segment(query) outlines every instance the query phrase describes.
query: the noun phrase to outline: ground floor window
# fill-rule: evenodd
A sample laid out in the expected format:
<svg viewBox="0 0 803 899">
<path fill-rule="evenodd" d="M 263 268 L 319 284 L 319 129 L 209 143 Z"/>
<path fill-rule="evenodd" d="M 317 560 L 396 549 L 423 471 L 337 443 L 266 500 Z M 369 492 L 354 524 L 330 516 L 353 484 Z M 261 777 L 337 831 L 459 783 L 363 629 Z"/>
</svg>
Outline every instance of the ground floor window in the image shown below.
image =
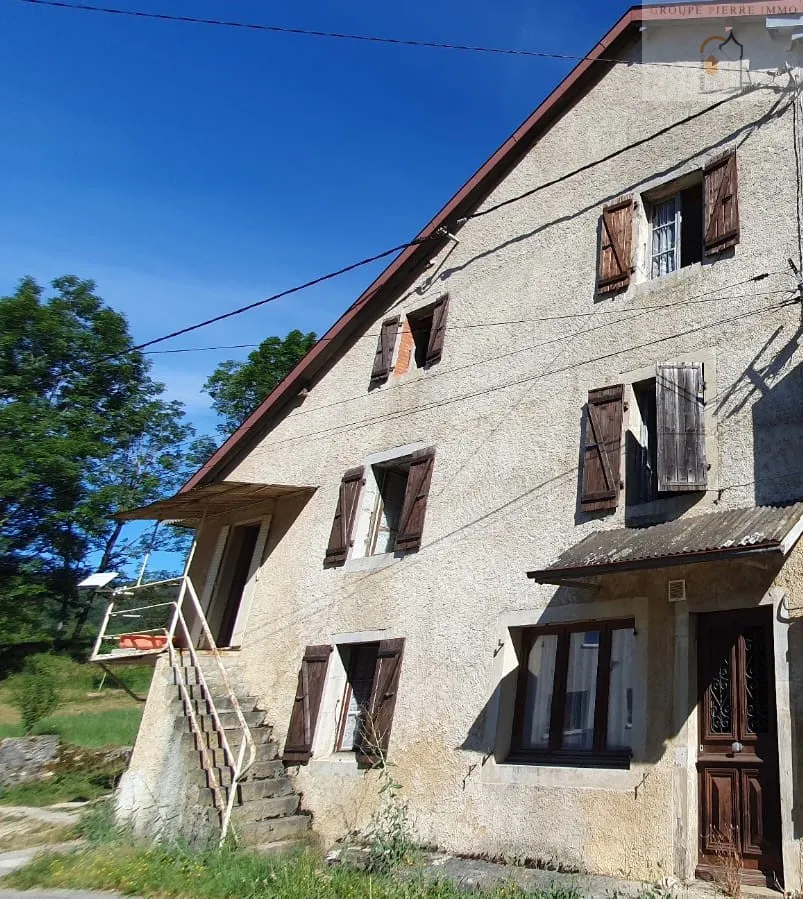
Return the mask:
<svg viewBox="0 0 803 899">
<path fill-rule="evenodd" d="M 343 645 L 338 647 L 347 673 L 347 681 L 341 705 L 340 719 L 338 725 L 336 747 L 336 751 L 352 751 L 361 749 L 366 737 L 365 730 L 367 712 L 370 708 L 379 643 L 374 643 Z"/>
<path fill-rule="evenodd" d="M 635 636 L 634 621 L 630 619 L 526 628 L 520 631 L 519 668 L 510 761 L 607 764 L 614 766 L 627 766 L 632 748 Z"/>
</svg>

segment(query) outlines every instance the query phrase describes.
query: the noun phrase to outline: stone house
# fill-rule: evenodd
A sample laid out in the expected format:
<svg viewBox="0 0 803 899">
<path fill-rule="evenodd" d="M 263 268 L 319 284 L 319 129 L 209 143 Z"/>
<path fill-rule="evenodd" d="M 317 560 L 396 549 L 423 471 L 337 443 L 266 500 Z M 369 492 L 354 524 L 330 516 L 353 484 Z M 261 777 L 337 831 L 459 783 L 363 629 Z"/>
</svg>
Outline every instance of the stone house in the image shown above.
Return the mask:
<svg viewBox="0 0 803 899">
<path fill-rule="evenodd" d="M 796 10 L 755 4 L 633 7 L 334 324 L 312 351 L 175 497 L 128 516 L 181 519 L 197 532 L 182 596 L 194 596 L 186 619 L 201 662 L 182 663 L 188 640 L 160 656 L 131 765 L 119 791 L 119 813 L 143 830 L 168 830 L 198 815 L 190 785 L 213 786 L 205 766 L 216 768 L 219 793 L 234 777 L 201 734 L 177 735 L 173 680 L 215 656 L 230 673 L 231 689 L 259 709 L 281 790 L 244 779 L 234 812 L 252 798 L 270 799 L 276 839 L 290 835 L 274 819 L 308 814 L 326 843 L 365 827 L 377 802 L 377 760 L 390 760 L 409 806 L 417 839 L 450 851 L 556 860 L 587 871 L 644 878 L 711 876 L 724 856 L 737 856 L 748 881 L 801 889 L 800 726 L 803 709 L 803 556 L 796 543 L 803 529 L 802 297 L 793 268 L 801 268 L 800 65 Z M 181 687 L 184 706 L 215 691 L 193 683 Z M 259 814 L 242 815 L 241 832 L 259 842 Z"/>
</svg>

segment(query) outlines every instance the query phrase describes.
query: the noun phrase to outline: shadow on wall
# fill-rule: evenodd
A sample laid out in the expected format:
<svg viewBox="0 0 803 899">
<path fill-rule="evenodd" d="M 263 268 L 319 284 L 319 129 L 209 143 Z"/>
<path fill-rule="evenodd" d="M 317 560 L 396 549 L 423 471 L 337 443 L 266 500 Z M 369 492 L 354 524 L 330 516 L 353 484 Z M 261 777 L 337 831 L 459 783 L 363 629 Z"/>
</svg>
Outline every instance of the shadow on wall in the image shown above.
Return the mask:
<svg viewBox="0 0 803 899">
<path fill-rule="evenodd" d="M 803 494 L 803 362 L 792 363 L 799 352 L 803 327 L 802 323 L 791 335 L 785 336 L 780 325 L 767 340 L 742 373 L 722 395 L 717 407 L 717 415 L 727 420 L 740 414 L 747 406 L 751 405 L 753 441 L 753 478 L 756 505 L 776 505 L 801 500 Z M 732 484 L 723 487 L 748 487 L 752 484 Z"/>
<path fill-rule="evenodd" d="M 696 638 L 691 641 L 689 706 L 680 720 L 674 711 L 674 620 L 665 597 L 666 578 L 683 577 L 687 579 L 689 594 L 717 599 L 738 595 L 746 598 L 745 607 L 756 606 L 772 585 L 779 568 L 775 563 L 759 569 L 732 560 L 667 569 L 656 569 L 619 575 L 595 594 L 566 587 L 558 587 L 534 626 L 564 620 L 584 620 L 582 615 L 562 615 L 559 607 L 593 604 L 587 617 L 589 621 L 612 617 L 604 611 L 605 599 L 617 596 L 642 596 L 649 607 L 649 625 L 643 633 L 636 632 L 636 640 L 647 639 L 638 657 L 647 660 L 647 672 L 637 671 L 634 676 L 648 686 L 641 707 L 647 711 L 643 745 L 634 747 L 632 762 L 654 764 L 661 760 L 677 736 L 676 722 L 695 714 L 707 685 L 697 683 Z M 507 761 L 513 728 L 513 719 L 521 663 L 521 628 L 511 628 L 510 637 L 519 663 L 499 681 L 475 718 L 459 749 L 479 753 L 500 763 Z M 795 784 L 803 783 L 803 761 L 798 757 L 796 736 L 803 722 L 803 622 L 803 618 L 791 621 L 789 637 L 790 685 L 792 695 L 792 718 L 795 757 L 793 761 Z M 796 830 L 803 832 L 803 805 L 795 809 Z"/>
</svg>

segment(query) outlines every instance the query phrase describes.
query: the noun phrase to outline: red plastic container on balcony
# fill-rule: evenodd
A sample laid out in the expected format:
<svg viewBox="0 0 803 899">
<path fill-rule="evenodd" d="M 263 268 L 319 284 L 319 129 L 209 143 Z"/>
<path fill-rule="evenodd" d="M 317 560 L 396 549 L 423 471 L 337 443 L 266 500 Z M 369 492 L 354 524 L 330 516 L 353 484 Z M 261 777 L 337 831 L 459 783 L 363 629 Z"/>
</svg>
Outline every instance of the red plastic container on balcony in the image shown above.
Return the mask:
<svg viewBox="0 0 803 899">
<path fill-rule="evenodd" d="M 167 637 L 163 634 L 123 634 L 118 636 L 118 647 L 121 649 L 146 651 L 150 651 L 162 649 L 167 645 Z"/>
</svg>

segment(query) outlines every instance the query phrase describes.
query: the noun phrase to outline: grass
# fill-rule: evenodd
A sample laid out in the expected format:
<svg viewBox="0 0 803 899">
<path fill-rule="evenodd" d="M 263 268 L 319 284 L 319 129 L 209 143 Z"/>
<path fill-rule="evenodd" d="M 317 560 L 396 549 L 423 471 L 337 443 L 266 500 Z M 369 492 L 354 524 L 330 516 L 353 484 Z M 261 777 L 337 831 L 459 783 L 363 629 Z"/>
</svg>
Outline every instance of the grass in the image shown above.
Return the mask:
<svg viewBox="0 0 803 899">
<path fill-rule="evenodd" d="M 33 734 L 58 734 L 64 741 L 73 745 L 90 747 L 134 745 L 144 705 L 129 695 L 108 677 L 99 691 L 104 672 L 95 665 L 81 665 L 68 659 L 59 659 L 59 667 L 63 669 L 61 697 L 62 703 L 56 712 L 36 724 Z M 0 684 L 0 738 L 23 736 L 23 730 L 17 710 L 10 704 L 10 690 L 7 681 Z M 145 699 L 152 675 L 151 665 L 127 667 L 117 675 L 132 692 Z"/>
<path fill-rule="evenodd" d="M 507 899 L 581 899 L 575 891 L 556 887 L 547 891 L 525 892 L 512 883 L 489 890 L 464 890 L 450 882 L 425 878 L 421 872 L 405 871 L 399 876 L 376 876 L 345 866 L 327 867 L 311 852 L 269 858 L 242 850 L 222 850 L 191 852 L 183 849 L 132 845 L 130 841 L 119 840 L 112 850 L 109 845 L 98 845 L 70 854 L 42 856 L 2 881 L 5 888 L 28 889 L 38 887 L 80 889 L 113 889 L 128 894 L 175 899 L 316 899 L 441 899 Z"/>
<path fill-rule="evenodd" d="M 58 825 L 43 823 L 28 824 L 24 826 L 17 821 L 5 822 L 0 817 L 0 848 L 2 852 L 67 841 L 75 838 L 75 827 L 71 825 Z"/>
</svg>

